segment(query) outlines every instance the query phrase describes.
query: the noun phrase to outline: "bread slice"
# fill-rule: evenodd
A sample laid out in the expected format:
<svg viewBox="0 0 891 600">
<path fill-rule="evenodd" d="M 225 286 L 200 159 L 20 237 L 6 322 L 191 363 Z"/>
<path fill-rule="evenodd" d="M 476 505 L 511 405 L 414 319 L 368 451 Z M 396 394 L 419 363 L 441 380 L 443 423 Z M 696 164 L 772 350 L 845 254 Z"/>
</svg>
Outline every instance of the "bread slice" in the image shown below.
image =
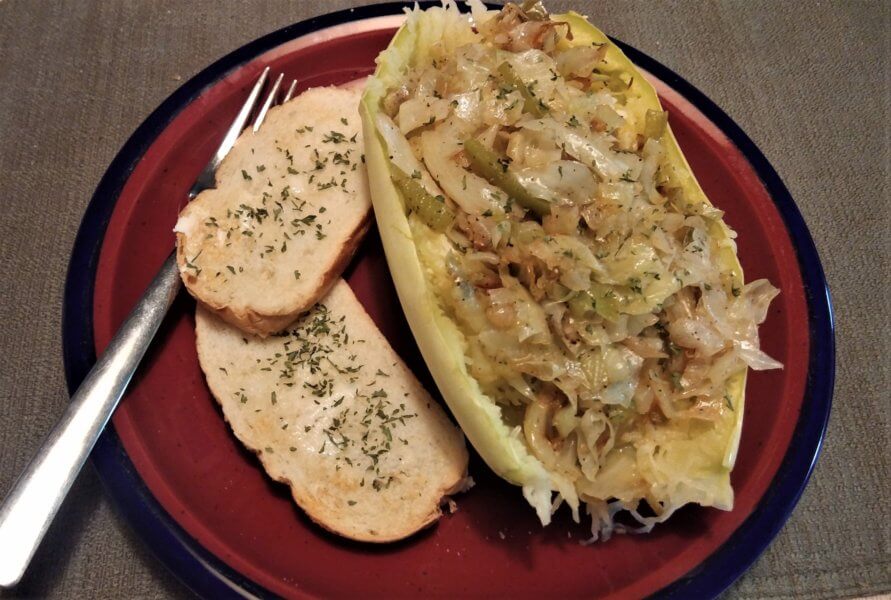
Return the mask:
<svg viewBox="0 0 891 600">
<path fill-rule="evenodd" d="M 211 391 L 238 439 L 257 454 L 271 478 L 290 485 L 294 499 L 316 523 L 335 533 L 360 541 L 385 542 L 401 539 L 439 519 L 443 498 L 465 487 L 468 456 L 463 436 L 394 352 L 344 281 L 339 279 L 326 297 L 284 332 L 264 338 L 244 334 L 199 305 L 196 314 L 197 353 Z"/>
<path fill-rule="evenodd" d="M 246 129 L 216 172 L 217 188 L 204 191 L 183 209 L 175 228 L 177 235 L 177 261 L 185 286 L 197 300 L 228 322 L 249 333 L 265 335 L 281 330 L 315 304 L 329 289 L 353 255 L 370 222 L 370 199 L 366 180 L 358 105 L 361 89 L 353 85 L 348 88 L 327 87 L 310 89 L 282 106 L 271 109 L 258 133 Z"/>
</svg>

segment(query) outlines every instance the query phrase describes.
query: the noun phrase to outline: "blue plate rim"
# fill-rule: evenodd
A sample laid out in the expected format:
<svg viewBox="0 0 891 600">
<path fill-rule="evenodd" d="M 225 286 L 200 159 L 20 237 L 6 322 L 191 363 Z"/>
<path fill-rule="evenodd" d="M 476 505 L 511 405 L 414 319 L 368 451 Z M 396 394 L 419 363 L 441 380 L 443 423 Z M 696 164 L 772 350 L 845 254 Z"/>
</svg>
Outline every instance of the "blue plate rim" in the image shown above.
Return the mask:
<svg viewBox="0 0 891 600">
<path fill-rule="evenodd" d="M 807 298 L 811 347 L 804 401 L 789 448 L 770 486 L 754 510 L 724 544 L 690 572 L 654 594 L 663 598 L 717 597 L 755 562 L 787 521 L 808 482 L 820 452 L 830 414 L 835 374 L 835 328 L 831 297 L 816 247 L 802 216 L 777 172 L 750 138 L 723 110 L 687 81 L 648 55 L 618 40 L 613 40 L 634 63 L 655 75 L 699 109 L 742 151 L 761 179 L 779 211 L 796 251 Z M 92 314 L 94 284 L 101 245 L 118 196 L 136 164 L 156 138 L 181 110 L 223 75 L 268 50 L 313 31 L 356 20 L 398 14 L 410 3 L 391 2 L 337 11 L 298 22 L 251 41 L 208 66 L 174 92 L 145 119 L 120 150 L 101 179 L 86 210 L 74 243 L 64 290 L 62 330 L 64 367 L 69 393 L 73 393 L 95 362 Z M 272 597 L 271 593 L 234 570 L 194 540 L 158 503 L 134 468 L 112 424 L 108 425 L 90 457 L 118 513 L 125 518 L 157 557 L 191 590 L 202 597 L 224 598 L 245 596 Z M 420 2 L 422 9 L 438 3 Z"/>
</svg>

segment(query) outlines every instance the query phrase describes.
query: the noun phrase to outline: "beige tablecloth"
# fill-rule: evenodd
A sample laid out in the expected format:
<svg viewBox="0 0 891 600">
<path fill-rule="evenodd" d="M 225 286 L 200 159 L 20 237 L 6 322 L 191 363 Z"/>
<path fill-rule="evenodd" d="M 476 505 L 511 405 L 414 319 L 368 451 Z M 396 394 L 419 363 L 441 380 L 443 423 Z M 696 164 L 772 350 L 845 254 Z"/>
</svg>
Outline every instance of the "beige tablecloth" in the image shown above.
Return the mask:
<svg viewBox="0 0 891 600">
<path fill-rule="evenodd" d="M 552 3 L 555 9 L 574 7 L 591 16 L 606 31 L 658 59 L 690 81 L 726 110 L 759 145 L 791 190 L 817 242 L 833 291 L 838 321 L 838 367 L 834 409 L 825 448 L 813 478 L 791 520 L 760 561 L 727 593 L 731 598 L 840 597 L 891 592 L 891 494 L 888 313 L 891 105 L 891 3 L 884 1 L 830 2 L 664 2 L 592 0 Z M 99 1 L 0 0 L 0 324 L 0 402 L 0 494 L 5 492 L 67 402 L 61 363 L 60 320 L 63 283 L 75 232 L 91 194 L 107 165 L 136 126 L 177 86 L 212 61 L 248 41 L 299 19 L 352 5 L 349 1 Z M 186 597 L 187 593 L 113 512 L 91 467 L 80 477 L 16 595 L 40 597 Z"/>
</svg>

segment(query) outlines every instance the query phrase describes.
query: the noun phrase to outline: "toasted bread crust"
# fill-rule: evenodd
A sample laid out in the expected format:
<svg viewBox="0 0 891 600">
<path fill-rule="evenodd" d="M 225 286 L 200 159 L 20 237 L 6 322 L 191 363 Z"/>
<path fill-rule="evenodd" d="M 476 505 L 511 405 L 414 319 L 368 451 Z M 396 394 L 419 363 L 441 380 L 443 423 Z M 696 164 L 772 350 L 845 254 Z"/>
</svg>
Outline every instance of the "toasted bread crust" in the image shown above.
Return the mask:
<svg viewBox="0 0 891 600">
<path fill-rule="evenodd" d="M 264 314 L 252 309 L 220 304 L 212 301 L 206 301 L 197 295 L 192 294 L 202 305 L 228 323 L 245 332 L 263 337 L 282 330 L 324 297 L 352 259 L 369 229 L 371 221 L 371 211 L 367 210 L 360 224 L 344 242 L 340 252 L 329 270 L 319 275 L 316 287 L 306 295 L 304 299 L 291 310 L 280 314 Z M 179 239 L 183 234 L 177 232 L 177 260 L 179 265 L 184 265 L 186 260 L 185 253 Z M 190 283 L 194 282 L 194 277 L 181 266 L 180 272 L 188 290 Z"/>
<path fill-rule="evenodd" d="M 246 333 L 264 336 L 280 331 L 324 296 L 349 261 L 370 224 L 370 197 L 367 188 L 357 105 L 360 89 L 317 88 L 309 90 L 288 103 L 270 110 L 259 133 L 244 131 L 216 172 L 217 186 L 202 193 L 182 210 L 176 227 L 177 263 L 186 289 L 204 306 Z"/>
<path fill-rule="evenodd" d="M 355 365 L 360 370 L 338 369 L 325 375 L 295 368 L 293 379 L 283 380 L 277 370 L 282 364 L 276 363 L 271 370 L 257 370 L 257 364 L 270 364 L 283 344 L 312 343 L 314 339 L 307 325 L 320 315 L 318 308 L 294 323 L 287 332 L 274 337 L 247 337 L 199 305 L 196 314 L 196 343 L 200 362 L 212 394 L 222 408 L 225 419 L 239 440 L 256 455 L 271 478 L 289 486 L 294 500 L 316 524 L 334 533 L 360 541 L 382 543 L 402 539 L 440 519 L 442 499 L 465 488 L 468 456 L 463 437 L 387 343 L 344 281 L 337 279 L 322 303 L 333 329 L 344 327 L 320 343 L 331 350 L 323 364 Z M 372 419 L 378 410 L 389 414 L 398 401 L 414 417 L 392 421 L 392 449 L 375 460 L 376 469 L 368 470 L 367 456 L 351 443 L 335 449 L 330 445 L 331 439 L 358 440 L 362 432 L 376 435 L 380 423 L 372 422 L 365 431 L 349 414 Z M 331 385 L 339 399 L 310 392 L 317 381 L 330 376 L 336 378 Z M 372 372 L 385 373 L 362 392 Z M 325 428 L 343 418 L 341 434 Z M 352 341 L 342 346 L 328 342 L 348 338 Z M 268 401 L 273 391 L 278 393 L 276 401 Z M 347 390 L 358 385 L 355 396 Z M 387 485 L 377 486 L 386 477 Z"/>
</svg>

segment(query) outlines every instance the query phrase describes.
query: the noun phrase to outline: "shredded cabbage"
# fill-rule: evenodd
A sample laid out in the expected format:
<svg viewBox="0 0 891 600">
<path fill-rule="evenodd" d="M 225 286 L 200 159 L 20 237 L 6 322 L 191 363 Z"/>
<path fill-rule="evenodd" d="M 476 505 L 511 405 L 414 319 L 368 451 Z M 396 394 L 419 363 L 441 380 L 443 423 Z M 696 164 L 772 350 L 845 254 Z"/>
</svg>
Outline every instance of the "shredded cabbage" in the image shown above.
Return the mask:
<svg viewBox="0 0 891 600">
<path fill-rule="evenodd" d="M 472 1 L 472 21 L 447 2 L 434 19 L 412 11 L 406 27 L 416 35 L 411 49 L 395 44 L 382 55 L 372 94 L 380 98 L 375 124 L 392 164 L 420 181 L 426 191 L 444 201 L 455 220 L 443 231 L 424 222 L 424 214 L 409 214 L 409 223 L 426 279 L 441 309 L 461 330 L 466 368 L 512 429 L 511 443 L 523 443 L 549 474 L 524 483 L 524 494 L 545 524 L 564 501 L 577 519 L 580 503 L 592 519 L 592 539 L 608 539 L 613 532 L 647 532 L 687 502 L 729 509 L 733 498 L 728 476 L 741 418 L 742 378 L 747 368 L 768 369 L 783 367 L 759 349 L 758 328 L 778 290 L 762 279 L 742 286 L 732 233 L 690 179 L 662 111 L 649 105 L 633 75 L 616 67 L 613 47 L 605 41 L 581 44 L 588 32 L 549 17 L 538 4 L 526 11 L 511 3 L 495 14 Z M 480 144 L 501 168 L 479 170 L 463 144 Z M 613 517 L 625 510 L 640 526 L 619 525 Z M 532 212 L 527 196 L 545 208 Z"/>
</svg>

